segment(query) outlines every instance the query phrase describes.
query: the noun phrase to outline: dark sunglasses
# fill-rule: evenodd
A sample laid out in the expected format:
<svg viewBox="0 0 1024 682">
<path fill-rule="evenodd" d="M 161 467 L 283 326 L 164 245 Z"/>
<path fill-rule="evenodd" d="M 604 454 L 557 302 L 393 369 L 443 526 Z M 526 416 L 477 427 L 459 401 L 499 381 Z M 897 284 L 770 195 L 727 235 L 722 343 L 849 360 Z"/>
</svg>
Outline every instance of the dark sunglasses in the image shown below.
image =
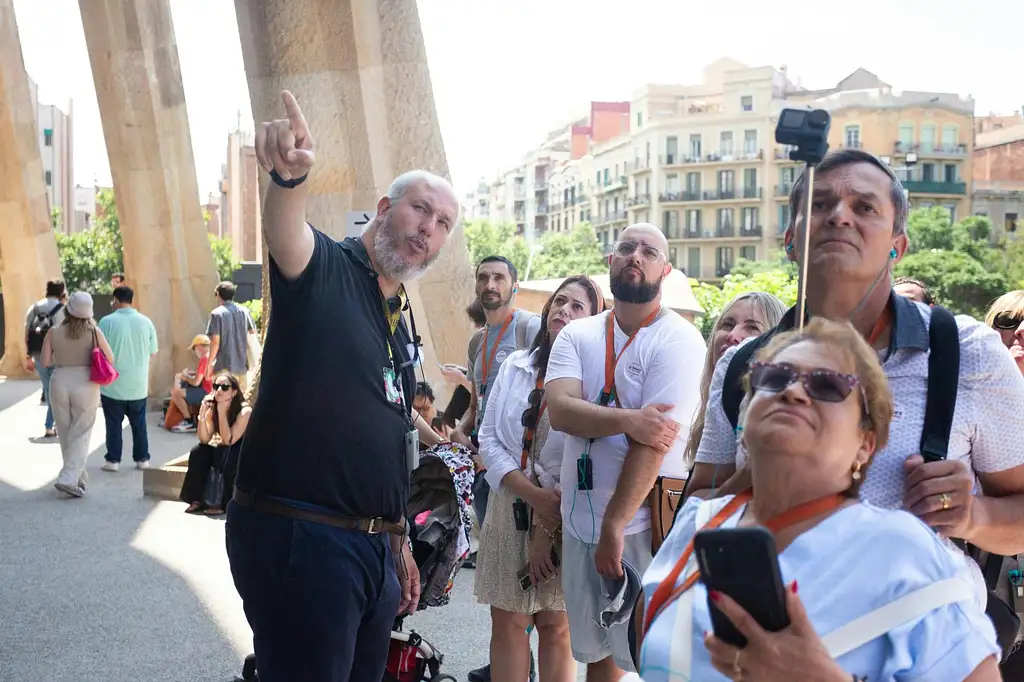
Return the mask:
<svg viewBox="0 0 1024 682">
<path fill-rule="evenodd" d="M 1018 328 L 1024 320 L 1024 315 L 1007 312 L 1003 312 L 996 315 L 993 320 L 993 328 L 1003 330 L 1014 330 Z"/>
<path fill-rule="evenodd" d="M 212 385 L 215 391 L 228 391 L 232 389 L 231 384 L 227 383 L 216 383 Z"/>
<path fill-rule="evenodd" d="M 838 403 L 844 401 L 858 384 L 859 380 L 855 375 L 845 374 L 829 370 L 814 370 L 807 372 L 800 372 L 788 366 L 770 363 L 753 363 L 751 367 L 750 384 L 754 390 L 775 393 L 781 392 L 791 385 L 799 381 L 803 386 L 810 398 L 817 401 Z"/>
</svg>

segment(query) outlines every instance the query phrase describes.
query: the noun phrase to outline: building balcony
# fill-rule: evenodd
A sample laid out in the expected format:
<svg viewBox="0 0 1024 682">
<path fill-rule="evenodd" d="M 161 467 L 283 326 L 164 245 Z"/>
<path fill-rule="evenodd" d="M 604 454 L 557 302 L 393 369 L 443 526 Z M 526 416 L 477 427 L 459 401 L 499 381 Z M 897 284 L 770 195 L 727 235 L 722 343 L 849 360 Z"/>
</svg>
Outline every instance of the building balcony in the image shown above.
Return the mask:
<svg viewBox="0 0 1024 682">
<path fill-rule="evenodd" d="M 626 211 L 621 210 L 597 217 L 596 226 L 603 226 L 612 224 L 618 222 L 623 222 L 627 220 Z"/>
<path fill-rule="evenodd" d="M 739 232 L 739 236 L 745 238 L 759 238 L 762 236 L 763 230 L 761 225 L 749 225 L 747 226 L 741 226 Z"/>
<path fill-rule="evenodd" d="M 777 198 L 788 198 L 791 193 L 793 188 L 793 184 L 785 184 L 780 186 L 775 186 L 773 190 L 773 195 Z"/>
<path fill-rule="evenodd" d="M 775 149 L 773 155 L 775 160 L 782 161 L 790 161 L 795 163 L 799 163 L 790 159 L 790 152 L 796 150 L 796 146 L 784 145 Z"/>
<path fill-rule="evenodd" d="M 699 164 L 750 163 L 748 162 L 764 160 L 764 149 L 749 149 L 744 151 L 712 152 L 699 156 L 680 154 L 667 154 L 659 156 L 659 162 L 666 166 L 681 166 Z"/>
<path fill-rule="evenodd" d="M 548 214 L 549 210 L 549 206 L 545 203 L 537 205 L 536 211 L 536 215 L 540 216 Z"/>
<path fill-rule="evenodd" d="M 723 278 L 730 274 L 731 270 L 732 264 L 727 264 L 720 266 L 716 266 L 715 271 L 715 278 Z"/>
<path fill-rule="evenodd" d="M 684 237 L 688 239 L 697 239 L 702 238 L 703 235 L 700 226 L 694 227 L 688 227 L 684 232 Z"/>
<path fill-rule="evenodd" d="M 627 177 L 625 175 L 615 178 L 609 178 L 609 180 L 602 185 L 598 187 L 598 192 L 603 194 L 626 189 L 627 185 Z"/>
<path fill-rule="evenodd" d="M 961 158 L 966 157 L 968 149 L 966 144 L 941 145 L 929 144 L 920 144 L 904 143 L 898 141 L 894 143 L 893 151 L 894 155 L 904 155 L 911 152 L 917 153 L 919 157 L 938 158 Z"/>
<path fill-rule="evenodd" d="M 960 195 L 966 195 L 966 183 L 960 182 L 918 181 L 913 181 L 909 180 L 902 183 L 904 188 L 910 193 Z"/>
<path fill-rule="evenodd" d="M 516 200 L 525 199 L 526 194 L 525 187 L 520 184 L 514 184 L 513 195 Z"/>
<path fill-rule="evenodd" d="M 627 207 L 635 207 L 646 206 L 650 204 L 650 194 L 644 194 L 628 198 L 626 202 Z"/>
<path fill-rule="evenodd" d="M 650 169 L 650 159 L 640 159 L 638 158 L 631 162 L 626 162 L 625 169 L 626 174 L 632 174 L 641 172 Z"/>
<path fill-rule="evenodd" d="M 716 225 L 715 231 L 713 236 L 716 238 L 732 238 L 736 236 L 736 226 L 729 224 Z"/>
<path fill-rule="evenodd" d="M 535 179 L 534 183 L 534 187 L 535 191 L 540 191 L 547 190 L 549 185 L 548 181 L 543 179 Z"/>
<path fill-rule="evenodd" d="M 700 201 L 702 197 L 701 193 L 688 191 L 681 192 L 675 191 L 677 192 L 665 192 L 659 193 L 659 202 L 689 202 Z"/>
<path fill-rule="evenodd" d="M 578 205 L 582 204 L 589 203 L 590 197 L 586 195 L 581 194 L 574 197 L 573 202 L 574 205 Z"/>
<path fill-rule="evenodd" d="M 763 188 L 759 187 L 744 187 L 742 191 L 742 199 L 759 199 L 763 198 L 764 193 Z"/>
</svg>

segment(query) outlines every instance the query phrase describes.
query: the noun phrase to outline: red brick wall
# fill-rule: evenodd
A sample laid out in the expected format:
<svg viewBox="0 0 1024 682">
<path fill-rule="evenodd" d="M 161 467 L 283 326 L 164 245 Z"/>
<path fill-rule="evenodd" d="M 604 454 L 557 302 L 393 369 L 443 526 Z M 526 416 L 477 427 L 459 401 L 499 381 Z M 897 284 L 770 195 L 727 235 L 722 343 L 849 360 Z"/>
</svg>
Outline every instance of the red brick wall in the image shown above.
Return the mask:
<svg viewBox="0 0 1024 682">
<path fill-rule="evenodd" d="M 259 221 L 259 210 L 258 167 L 253 147 L 243 147 L 241 151 L 242 199 L 242 242 L 240 250 L 242 261 L 259 261 L 262 256 L 258 252 L 257 232 L 260 228 Z"/>
<path fill-rule="evenodd" d="M 973 160 L 973 180 L 1008 181 L 1019 181 L 1024 178 L 1024 140 L 1019 140 L 1011 143 L 975 150 Z"/>
</svg>

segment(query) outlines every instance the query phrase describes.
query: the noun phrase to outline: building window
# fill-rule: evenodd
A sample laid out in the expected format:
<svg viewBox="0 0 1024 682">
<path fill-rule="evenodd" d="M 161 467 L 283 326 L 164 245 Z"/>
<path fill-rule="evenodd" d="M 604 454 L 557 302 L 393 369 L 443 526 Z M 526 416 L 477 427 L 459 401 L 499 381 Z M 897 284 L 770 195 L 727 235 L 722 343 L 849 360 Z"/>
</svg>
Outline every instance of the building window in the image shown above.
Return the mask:
<svg viewBox="0 0 1024 682">
<path fill-rule="evenodd" d="M 900 147 L 900 151 L 905 152 L 909 151 L 912 148 L 914 139 L 914 126 L 910 123 L 904 123 L 899 126 L 898 142 Z"/>
<path fill-rule="evenodd" d="M 48 186 L 52 186 L 52 172 L 48 170 L 46 171 L 45 172 L 45 184 Z"/>
<path fill-rule="evenodd" d="M 743 170 L 743 178 L 744 196 L 747 198 L 752 198 L 756 196 L 757 184 L 757 168 L 749 168 Z"/>
<path fill-rule="evenodd" d="M 701 249 L 698 247 L 688 247 L 687 262 L 687 270 L 686 274 L 690 277 L 700 277 L 701 265 Z"/>
<path fill-rule="evenodd" d="M 740 258 L 750 261 L 756 261 L 756 246 L 744 246 L 740 248 Z"/>
<path fill-rule="evenodd" d="M 718 171 L 718 190 L 721 195 L 724 195 L 734 193 L 735 189 L 735 185 L 734 170 Z"/>
<path fill-rule="evenodd" d="M 790 221 L 790 208 L 788 204 L 783 204 L 779 206 L 778 216 L 779 222 L 778 229 L 780 234 L 784 233 L 788 229 Z"/>
<path fill-rule="evenodd" d="M 1004 228 L 1007 233 L 1013 233 L 1017 231 L 1017 227 L 1018 213 L 1004 213 Z"/>
<path fill-rule="evenodd" d="M 666 192 L 670 194 L 675 194 L 678 190 L 678 174 L 673 173 L 666 176 Z"/>
<path fill-rule="evenodd" d="M 638 129 L 642 128 L 643 124 L 643 113 L 641 112 L 636 112 L 636 128 Z"/>
<path fill-rule="evenodd" d="M 850 125 L 845 127 L 845 146 L 848 148 L 853 148 L 857 149 L 861 148 L 860 129 L 859 125 Z"/>
<path fill-rule="evenodd" d="M 675 136 L 670 136 L 666 138 L 666 158 L 665 163 L 670 165 L 677 163 L 678 149 L 678 138 Z"/>
<path fill-rule="evenodd" d="M 731 156 L 733 153 L 733 137 L 732 132 L 722 132 L 720 135 L 720 144 L 719 153 L 723 156 Z"/>
<path fill-rule="evenodd" d="M 954 183 L 958 182 L 958 170 L 956 164 L 944 164 L 944 182 L 949 183 Z"/>
<path fill-rule="evenodd" d="M 716 227 L 720 230 L 725 229 L 730 229 L 733 224 L 733 208 L 723 208 L 717 210 L 717 223 Z"/>
<path fill-rule="evenodd" d="M 741 96 L 741 107 L 742 111 L 747 112 L 753 111 L 753 96 Z"/>
<path fill-rule="evenodd" d="M 664 211 L 663 216 L 663 231 L 668 239 L 674 239 L 678 238 L 678 211 L 673 210 L 671 211 Z"/>
<path fill-rule="evenodd" d="M 606 168 L 603 171 L 603 185 L 606 186 L 610 184 L 610 177 L 609 170 L 610 169 Z"/>
<path fill-rule="evenodd" d="M 955 150 L 958 146 L 958 127 L 954 125 L 944 125 L 942 131 L 942 145 L 944 150 L 948 152 Z"/>
<path fill-rule="evenodd" d="M 927 182 L 931 182 L 935 181 L 935 164 L 930 163 L 926 163 L 921 165 L 922 177 L 922 181 Z"/>
<path fill-rule="evenodd" d="M 955 223 L 957 219 L 956 214 L 956 204 L 944 204 L 943 207 L 948 211 L 951 223 Z"/>
<path fill-rule="evenodd" d="M 696 209 L 686 210 L 685 217 L 686 237 L 697 237 L 701 236 L 701 211 Z"/>
<path fill-rule="evenodd" d="M 924 124 L 921 128 L 921 152 L 930 153 L 934 151 L 936 142 L 936 128 L 934 124 Z"/>
<path fill-rule="evenodd" d="M 744 147 L 743 152 L 746 157 L 750 158 L 757 155 L 757 130 L 746 130 L 744 133 Z"/>
<path fill-rule="evenodd" d="M 44 129 L 44 144 L 47 148 L 53 146 L 53 129 Z"/>
<path fill-rule="evenodd" d="M 677 249 L 673 247 L 669 249 L 669 261 L 673 268 L 677 268 Z"/>
<path fill-rule="evenodd" d="M 694 160 L 699 160 L 702 156 L 702 139 L 700 134 L 691 134 L 689 144 L 690 158 Z"/>
<path fill-rule="evenodd" d="M 686 174 L 686 192 L 692 196 L 699 195 L 701 191 L 701 176 L 699 172 L 691 172 Z"/>
<path fill-rule="evenodd" d="M 742 208 L 742 228 L 746 231 L 752 231 L 756 229 L 758 225 L 758 208 L 754 207 Z"/>
<path fill-rule="evenodd" d="M 718 247 L 716 250 L 716 277 L 723 277 L 731 271 L 734 261 L 734 249 L 731 247 Z"/>
</svg>

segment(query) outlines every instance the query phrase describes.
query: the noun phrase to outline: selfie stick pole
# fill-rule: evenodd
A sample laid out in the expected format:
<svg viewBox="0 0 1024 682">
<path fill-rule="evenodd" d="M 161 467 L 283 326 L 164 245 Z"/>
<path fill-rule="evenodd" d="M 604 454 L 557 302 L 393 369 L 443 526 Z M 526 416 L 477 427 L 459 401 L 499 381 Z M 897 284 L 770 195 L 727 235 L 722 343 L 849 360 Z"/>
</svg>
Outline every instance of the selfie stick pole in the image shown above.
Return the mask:
<svg viewBox="0 0 1024 682">
<path fill-rule="evenodd" d="M 804 211 L 802 242 L 800 254 L 800 272 L 798 286 L 797 308 L 798 330 L 802 331 L 804 326 L 806 314 L 806 293 L 808 269 L 809 241 L 809 227 L 812 214 L 815 165 L 807 164 L 807 180 L 805 184 L 806 204 Z"/>
</svg>

